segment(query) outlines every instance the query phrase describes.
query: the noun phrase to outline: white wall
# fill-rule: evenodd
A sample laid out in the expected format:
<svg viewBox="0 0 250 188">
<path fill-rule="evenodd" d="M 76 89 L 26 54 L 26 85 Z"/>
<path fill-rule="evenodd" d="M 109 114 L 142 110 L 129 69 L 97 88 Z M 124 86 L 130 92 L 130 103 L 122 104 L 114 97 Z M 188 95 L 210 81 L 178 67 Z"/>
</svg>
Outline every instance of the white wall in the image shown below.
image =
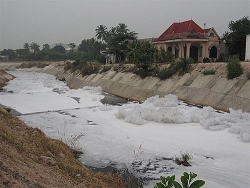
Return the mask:
<svg viewBox="0 0 250 188">
<path fill-rule="evenodd" d="M 245 61 L 250 61 L 250 35 L 247 35 L 246 38 L 246 48 L 245 57 Z"/>
</svg>

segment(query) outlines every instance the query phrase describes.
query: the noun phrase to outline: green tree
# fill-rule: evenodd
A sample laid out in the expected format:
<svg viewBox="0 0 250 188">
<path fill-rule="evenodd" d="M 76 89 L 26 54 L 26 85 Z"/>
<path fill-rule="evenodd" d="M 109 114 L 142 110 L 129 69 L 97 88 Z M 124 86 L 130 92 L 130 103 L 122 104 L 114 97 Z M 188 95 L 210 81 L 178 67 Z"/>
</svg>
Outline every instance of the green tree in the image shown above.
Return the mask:
<svg viewBox="0 0 250 188">
<path fill-rule="evenodd" d="M 49 50 L 50 49 L 50 45 L 46 43 L 47 44 L 43 44 L 43 50 Z"/>
<path fill-rule="evenodd" d="M 69 43 L 68 45 L 71 51 L 74 51 L 76 47 L 75 43 Z"/>
<path fill-rule="evenodd" d="M 230 22 L 228 27 L 230 31 L 226 31 L 223 35 L 223 40 L 225 40 L 227 46 L 229 51 L 230 55 L 233 55 L 234 54 L 239 56 L 240 60 L 244 60 L 245 56 L 246 39 L 246 35 L 250 34 L 250 21 L 248 16 L 247 16 L 238 20 Z"/>
<path fill-rule="evenodd" d="M 30 49 L 30 45 L 26 42 L 26 44 L 25 42 L 23 47 L 28 53 Z"/>
<path fill-rule="evenodd" d="M 53 50 L 56 52 L 63 54 L 67 53 L 66 52 L 65 48 L 60 44 L 61 45 L 57 45 L 53 47 Z"/>
<path fill-rule="evenodd" d="M 124 61 L 125 59 L 127 48 L 128 43 L 129 45 L 129 41 L 132 41 L 136 39 L 137 32 L 136 34 L 134 31 L 130 31 L 124 23 L 121 23 L 117 25 L 119 26 L 114 27 L 110 27 L 112 28 L 108 31 L 107 32 L 107 27 L 102 25 L 98 26 L 96 30 L 96 35 L 97 39 L 100 39 L 104 41 L 107 46 L 109 50 L 109 52 L 115 55 L 116 55 L 116 60 L 119 61 Z"/>
<path fill-rule="evenodd" d="M 107 27 L 103 25 L 101 25 L 96 28 L 98 29 L 95 29 L 96 33 L 97 40 L 98 39 L 105 41 L 106 40 L 107 32 Z"/>
<path fill-rule="evenodd" d="M 128 45 L 128 48 L 127 53 L 129 57 L 129 59 L 133 61 L 139 69 L 143 69 L 147 70 L 154 61 L 154 57 L 155 51 L 156 51 L 154 46 L 148 42 L 141 42 L 137 40 L 134 41 L 134 42 Z"/>
<path fill-rule="evenodd" d="M 40 51 L 40 47 L 39 44 L 38 44 L 34 42 L 33 41 L 30 45 L 30 49 L 33 50 L 34 55 L 35 54 Z"/>
</svg>

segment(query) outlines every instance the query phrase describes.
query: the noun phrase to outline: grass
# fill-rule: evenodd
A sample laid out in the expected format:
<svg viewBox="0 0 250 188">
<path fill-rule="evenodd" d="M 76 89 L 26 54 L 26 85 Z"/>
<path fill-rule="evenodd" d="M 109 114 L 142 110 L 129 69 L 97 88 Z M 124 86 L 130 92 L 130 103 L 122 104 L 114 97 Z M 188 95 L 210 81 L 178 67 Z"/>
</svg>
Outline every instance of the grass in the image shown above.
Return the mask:
<svg viewBox="0 0 250 188">
<path fill-rule="evenodd" d="M 37 128 L 32 128 L 27 126 L 21 121 L 18 118 L 14 117 L 3 110 L 0 110 L 0 150 L 6 151 L 8 154 L 12 149 L 18 151 L 18 156 L 11 155 L 11 159 L 17 157 L 21 159 L 25 162 L 31 160 L 37 163 L 58 168 L 60 172 L 69 176 L 71 180 L 77 184 L 83 183 L 90 186 L 87 187 L 110 187 L 110 183 L 114 188 L 116 184 L 119 187 L 124 187 L 120 178 L 115 178 L 114 175 L 106 174 L 96 174 L 92 171 L 86 167 L 79 161 L 75 158 L 75 151 L 71 149 L 68 145 L 59 140 L 53 139 L 48 138 L 42 131 Z M 44 156 L 45 158 L 52 159 L 55 163 L 53 164 L 47 163 L 40 159 Z M 72 142 L 80 137 L 74 136 L 72 138 Z M 107 178 L 111 181 L 106 182 Z"/>
<path fill-rule="evenodd" d="M 247 77 L 250 81 L 250 72 L 247 73 Z"/>
<path fill-rule="evenodd" d="M 205 75 L 213 75 L 217 72 L 214 70 L 204 70 L 203 73 Z"/>
<path fill-rule="evenodd" d="M 49 65 L 49 63 L 43 62 L 26 62 L 28 63 L 23 63 L 17 68 L 33 68 L 31 67 L 43 68 Z"/>
<path fill-rule="evenodd" d="M 181 156 L 179 157 L 175 157 L 174 161 L 175 161 L 176 164 L 186 166 L 191 166 L 189 162 L 192 158 L 192 155 L 190 153 L 186 152 L 185 153 L 181 153 Z"/>
</svg>

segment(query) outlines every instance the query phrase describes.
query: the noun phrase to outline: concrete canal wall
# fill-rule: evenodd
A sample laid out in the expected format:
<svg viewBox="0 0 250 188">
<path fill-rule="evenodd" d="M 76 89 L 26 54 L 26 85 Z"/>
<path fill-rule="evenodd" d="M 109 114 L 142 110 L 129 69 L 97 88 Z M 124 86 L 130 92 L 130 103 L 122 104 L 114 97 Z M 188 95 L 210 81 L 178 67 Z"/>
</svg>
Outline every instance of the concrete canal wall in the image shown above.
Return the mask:
<svg viewBox="0 0 250 188">
<path fill-rule="evenodd" d="M 29 71 L 33 71 L 42 72 L 54 75 L 59 79 L 65 78 L 65 79 L 69 86 L 74 89 L 86 86 L 101 86 L 104 91 L 115 95 L 131 99 L 132 100 L 143 101 L 149 97 L 156 95 L 163 96 L 170 94 L 174 94 L 178 96 L 180 100 L 195 104 L 207 106 L 212 106 L 212 107 L 220 110 L 227 111 L 231 108 L 236 109 L 240 109 L 246 112 L 250 112 L 250 80 L 245 75 L 232 80 L 228 80 L 225 75 L 225 64 L 222 63 L 204 64 L 195 65 L 193 71 L 182 76 L 175 76 L 171 79 L 161 80 L 155 77 L 148 77 L 142 80 L 140 77 L 129 72 L 119 72 L 111 70 L 107 72 L 82 77 L 79 71 L 72 73 L 64 71 L 63 63 L 59 64 L 57 63 L 53 63 L 41 69 L 35 68 L 26 69 Z M 204 75 L 201 73 L 202 69 L 212 69 L 216 70 L 216 75 Z M 250 63 L 244 63 L 244 70 L 250 71 Z M 1 70 L 1 63 L 0 68 Z"/>
</svg>

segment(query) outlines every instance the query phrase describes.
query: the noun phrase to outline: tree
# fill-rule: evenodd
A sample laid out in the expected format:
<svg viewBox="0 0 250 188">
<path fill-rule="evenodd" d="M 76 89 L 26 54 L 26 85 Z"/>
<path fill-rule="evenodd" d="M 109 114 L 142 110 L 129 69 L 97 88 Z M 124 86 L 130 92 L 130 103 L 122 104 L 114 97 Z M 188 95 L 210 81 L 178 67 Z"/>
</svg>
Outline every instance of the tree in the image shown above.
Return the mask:
<svg viewBox="0 0 250 188">
<path fill-rule="evenodd" d="M 61 45 L 57 45 L 53 47 L 53 50 L 56 52 L 60 53 L 65 54 L 66 52 L 65 48 L 60 44 Z"/>
<path fill-rule="evenodd" d="M 43 50 L 49 50 L 50 49 L 50 45 L 48 44 L 43 44 Z"/>
<path fill-rule="evenodd" d="M 98 29 L 95 29 L 96 33 L 97 40 L 98 39 L 105 41 L 106 40 L 107 32 L 107 27 L 103 25 L 101 25 L 96 28 Z"/>
<path fill-rule="evenodd" d="M 27 53 L 30 49 L 30 45 L 26 42 L 25 44 L 24 42 L 24 49 L 27 50 Z"/>
<path fill-rule="evenodd" d="M 148 70 L 151 65 L 152 64 L 154 60 L 155 48 L 153 45 L 148 42 L 141 42 L 137 40 L 134 41 L 134 42 L 128 45 L 128 48 L 127 53 L 132 61 L 134 61 L 135 65 L 140 69 L 143 69 Z"/>
<path fill-rule="evenodd" d="M 72 52 L 73 51 L 74 51 L 76 47 L 75 43 L 69 43 L 68 46 Z"/>
<path fill-rule="evenodd" d="M 121 23 L 117 25 L 119 26 L 114 27 L 110 27 L 112 28 L 108 31 L 107 32 L 107 27 L 102 25 L 98 26 L 96 30 L 96 35 L 97 39 L 101 39 L 102 40 L 106 43 L 108 48 L 109 48 L 109 52 L 115 55 L 116 55 L 116 60 L 120 61 L 124 61 L 125 59 L 126 54 L 127 46 L 129 43 L 129 41 L 134 41 L 136 38 L 137 33 L 133 32 L 135 31 L 130 31 L 124 23 Z"/>
<path fill-rule="evenodd" d="M 246 35 L 250 34 L 250 21 L 248 16 L 235 21 L 232 21 L 230 22 L 228 27 L 230 31 L 226 31 L 223 35 L 223 40 L 225 40 L 227 46 L 229 51 L 230 55 L 234 55 L 232 54 L 238 55 L 241 60 L 244 60 L 245 56 L 246 37 Z"/>
<path fill-rule="evenodd" d="M 30 44 L 30 49 L 33 50 L 34 55 L 35 54 L 40 51 L 40 47 L 37 43 L 33 42 Z"/>
</svg>

